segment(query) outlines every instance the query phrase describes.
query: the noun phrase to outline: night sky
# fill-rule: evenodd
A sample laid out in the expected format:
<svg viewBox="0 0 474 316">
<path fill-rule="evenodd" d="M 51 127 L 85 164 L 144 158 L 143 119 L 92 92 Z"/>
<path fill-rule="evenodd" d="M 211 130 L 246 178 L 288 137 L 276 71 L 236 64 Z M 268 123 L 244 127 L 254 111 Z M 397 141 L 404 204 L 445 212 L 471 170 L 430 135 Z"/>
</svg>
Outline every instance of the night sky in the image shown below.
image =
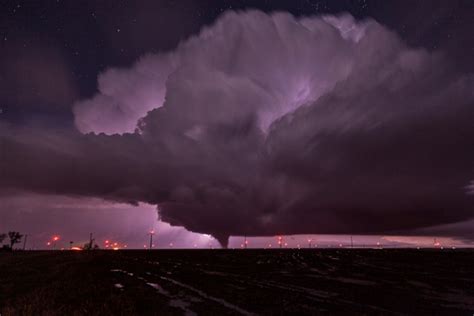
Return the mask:
<svg viewBox="0 0 474 316">
<path fill-rule="evenodd" d="M 293 247 L 309 238 L 337 245 L 351 234 L 358 235 L 361 243 L 381 242 L 408 245 L 431 242 L 433 235 L 451 244 L 470 244 L 474 236 L 474 124 L 474 1 L 239 1 L 59 1 L 51 1 L 2 1 L 0 9 L 0 232 L 16 229 L 31 236 L 32 247 L 42 248 L 53 234 L 80 243 L 93 231 L 99 242 L 110 238 L 140 248 L 148 230 L 156 229 L 159 240 L 156 246 L 208 247 L 211 235 L 224 246 L 230 236 L 305 235 L 287 238 Z M 276 238 L 251 240 L 254 245 L 266 246 Z M 240 237 L 231 239 L 230 246 L 240 246 Z"/>
</svg>

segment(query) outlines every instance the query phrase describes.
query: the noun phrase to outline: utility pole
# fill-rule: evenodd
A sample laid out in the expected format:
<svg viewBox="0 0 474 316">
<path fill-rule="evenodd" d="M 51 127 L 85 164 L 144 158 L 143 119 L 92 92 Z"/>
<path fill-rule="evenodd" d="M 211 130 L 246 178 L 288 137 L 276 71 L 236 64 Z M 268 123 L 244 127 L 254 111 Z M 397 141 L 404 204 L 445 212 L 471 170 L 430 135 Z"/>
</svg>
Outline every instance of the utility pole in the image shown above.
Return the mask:
<svg viewBox="0 0 474 316">
<path fill-rule="evenodd" d="M 23 246 L 23 250 L 26 250 L 26 246 L 27 240 L 28 235 L 26 233 L 25 236 L 23 237 L 25 237 Z"/>
<path fill-rule="evenodd" d="M 149 246 L 149 250 L 151 250 L 153 246 L 153 238 L 154 232 L 152 229 L 149 234 L 150 234 Z"/>
<path fill-rule="evenodd" d="M 89 250 L 92 250 L 93 246 L 93 237 L 92 239 L 93 235 L 94 234 L 90 233 L 90 239 L 89 246 Z"/>
<path fill-rule="evenodd" d="M 58 236 L 53 236 L 53 250 L 55 250 L 57 241 L 61 238 Z"/>
</svg>

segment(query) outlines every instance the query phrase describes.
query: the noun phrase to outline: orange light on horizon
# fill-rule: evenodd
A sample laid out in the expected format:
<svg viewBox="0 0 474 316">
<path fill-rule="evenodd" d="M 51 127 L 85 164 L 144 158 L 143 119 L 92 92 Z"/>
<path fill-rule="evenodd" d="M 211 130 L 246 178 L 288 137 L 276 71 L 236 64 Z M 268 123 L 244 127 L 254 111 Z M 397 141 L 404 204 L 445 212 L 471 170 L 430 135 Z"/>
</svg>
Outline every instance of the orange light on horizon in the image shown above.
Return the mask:
<svg viewBox="0 0 474 316">
<path fill-rule="evenodd" d="M 79 247 L 72 247 L 71 250 L 76 251 L 82 251 L 83 249 Z"/>
<path fill-rule="evenodd" d="M 53 236 L 53 241 L 57 241 L 61 238 L 59 236 Z"/>
</svg>

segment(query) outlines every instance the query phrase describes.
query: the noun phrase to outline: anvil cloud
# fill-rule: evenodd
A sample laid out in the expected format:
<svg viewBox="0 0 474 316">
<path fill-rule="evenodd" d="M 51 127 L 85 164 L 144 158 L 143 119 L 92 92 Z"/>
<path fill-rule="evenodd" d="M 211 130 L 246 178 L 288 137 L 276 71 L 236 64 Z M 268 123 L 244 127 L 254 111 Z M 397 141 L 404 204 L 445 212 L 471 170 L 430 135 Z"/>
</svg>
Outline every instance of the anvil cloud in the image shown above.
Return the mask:
<svg viewBox="0 0 474 316">
<path fill-rule="evenodd" d="M 50 131 L 35 132 L 0 126 L 7 149 L 4 159 L 6 174 L 0 181 L 0 187 L 11 190 L 24 190 L 42 193 L 97 197 L 121 202 L 157 204 L 161 219 L 192 231 L 212 234 L 225 245 L 230 235 L 260 235 L 314 233 L 409 234 L 427 227 L 466 221 L 474 217 L 472 188 L 474 153 L 474 80 L 472 74 L 455 73 L 441 54 L 407 46 L 392 31 L 372 20 L 356 21 L 349 15 L 298 18 L 286 13 L 267 14 L 256 11 L 226 13 L 216 23 L 180 44 L 175 51 L 145 56 L 129 69 L 110 68 L 98 77 L 98 95 L 74 104 L 75 122 L 80 133 L 57 135 Z"/>
</svg>

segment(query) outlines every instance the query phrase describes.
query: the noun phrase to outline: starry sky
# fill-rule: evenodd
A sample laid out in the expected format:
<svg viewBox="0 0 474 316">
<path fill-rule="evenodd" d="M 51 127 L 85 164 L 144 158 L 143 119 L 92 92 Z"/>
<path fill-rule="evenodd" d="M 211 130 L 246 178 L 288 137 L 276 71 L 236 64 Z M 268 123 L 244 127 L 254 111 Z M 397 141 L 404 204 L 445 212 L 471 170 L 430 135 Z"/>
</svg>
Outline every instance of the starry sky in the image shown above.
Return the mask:
<svg viewBox="0 0 474 316">
<path fill-rule="evenodd" d="M 183 40 L 197 33 L 203 26 L 212 24 L 225 10 L 242 10 L 253 8 L 266 12 L 287 11 L 297 16 L 348 12 L 358 19 L 371 17 L 393 29 L 409 44 L 433 50 L 442 48 L 458 66 L 473 71 L 474 65 L 471 57 L 474 52 L 473 34 L 472 1 L 462 1 L 315 1 L 305 0 L 287 1 L 283 0 L 241 1 L 190 1 L 84 1 L 79 5 L 73 1 L 2 1 L 2 9 L 0 13 L 0 29 L 2 70 L 23 59 L 33 60 L 42 55 L 61 59 L 64 75 L 71 86 L 69 94 L 63 96 L 62 104 L 56 104 L 51 108 L 34 98 L 39 88 L 33 83 L 2 89 L 2 99 L 3 119 L 20 124 L 44 122 L 67 126 L 73 126 L 73 116 L 68 106 L 76 98 L 90 97 L 97 91 L 96 77 L 99 73 L 112 66 L 129 66 L 143 54 L 172 50 Z M 19 107 L 15 97 L 20 93 L 32 96 Z M 6 71 L 2 71 L 1 84 L 6 87 L 11 80 Z M 153 37 L 143 32 L 153 28 Z"/>
<path fill-rule="evenodd" d="M 350 1 L 282 0 L 84 1 L 5 1 L 0 4 L 0 129 L 1 135 L 0 232 L 14 228 L 30 234 L 38 249 L 55 233 L 77 242 L 93 230 L 99 240 L 113 239 L 141 248 L 147 230 L 154 229 L 161 232 L 160 246 L 207 247 L 213 236 L 222 243 L 231 236 L 254 235 L 306 234 L 302 237 L 288 237 L 293 246 L 307 243 L 307 238 L 338 246 L 354 231 L 361 243 L 373 244 L 377 242 L 414 245 L 413 235 L 422 235 L 418 241 L 430 244 L 434 234 L 451 244 L 470 243 L 472 238 L 472 201 L 463 201 L 473 190 L 472 160 L 470 116 L 473 112 L 472 82 L 474 45 L 474 5 L 472 1 Z M 314 45 L 329 48 L 313 64 L 333 58 L 333 65 L 324 76 L 316 69 L 319 89 L 294 83 L 298 96 L 285 96 L 296 104 L 291 109 L 241 113 L 230 106 L 219 112 L 201 105 L 227 98 L 235 99 L 235 109 L 267 100 L 239 79 L 250 78 L 276 96 L 282 90 L 274 69 L 281 55 L 274 55 L 277 62 L 255 74 L 251 70 L 254 61 L 279 49 L 268 45 L 251 52 L 259 37 L 251 32 L 265 34 L 256 14 L 245 15 L 250 10 L 279 23 L 274 12 L 285 12 L 287 18 L 298 23 L 307 17 L 334 16 L 349 14 L 355 26 L 344 31 L 345 24 L 324 21 L 344 32 L 367 29 L 363 21 L 376 21 L 378 32 L 364 48 L 353 48 L 322 26 L 319 32 L 329 34 Z M 401 56 L 416 54 L 392 81 L 399 80 L 402 87 L 424 81 L 414 88 L 399 88 L 400 101 L 412 98 L 420 113 L 402 112 L 398 122 L 410 122 L 400 128 L 383 115 L 374 113 L 369 126 L 382 125 L 381 139 L 362 135 L 369 124 L 352 133 L 352 138 L 332 138 L 331 134 L 318 143 L 322 151 L 332 153 L 322 157 L 311 152 L 305 156 L 294 154 L 304 152 L 316 131 L 307 132 L 278 119 L 294 111 L 296 119 L 315 116 L 331 121 L 334 115 L 317 109 L 307 113 L 296 113 L 296 109 L 309 102 L 331 103 L 331 93 L 343 99 L 345 95 L 336 90 L 340 82 L 348 82 L 345 92 L 355 90 L 352 102 L 367 103 L 365 114 L 383 98 L 378 94 L 386 86 L 385 80 L 359 88 L 353 82 L 379 76 L 360 55 L 379 56 L 394 51 Z M 433 186 L 418 193 L 424 202 L 415 199 L 410 206 L 396 204 L 411 211 L 389 210 L 384 214 L 396 214 L 400 221 L 372 214 L 372 208 L 386 208 L 375 196 L 388 200 L 412 197 L 409 190 L 397 196 L 378 190 L 381 172 L 367 177 L 351 170 L 367 168 L 360 160 L 360 153 L 374 154 L 375 148 L 390 149 L 399 145 L 400 151 L 391 154 L 397 162 L 383 155 L 370 163 L 384 162 L 398 171 L 390 183 Z M 374 196 L 362 199 L 342 189 L 340 195 L 321 206 L 310 199 L 307 191 L 321 190 L 322 196 L 339 186 L 329 179 L 335 177 L 346 183 L 349 176 L 360 180 Z M 131 98 L 138 108 L 143 104 L 169 102 L 164 108 L 197 100 L 194 108 L 186 107 L 160 114 L 159 106 L 147 105 L 132 115 L 122 108 L 120 114 L 95 111 Z M 178 127 L 191 125 L 190 120 L 199 121 L 183 132 L 195 141 L 202 136 L 202 126 L 206 125 L 213 135 L 228 135 L 225 141 L 205 138 L 195 151 L 171 136 Z M 216 79 L 210 75 L 209 66 L 220 67 L 216 56 L 230 55 L 233 66 L 224 71 L 226 78 Z M 226 95 L 209 97 L 207 85 L 188 94 L 188 79 L 205 82 Z M 134 73 L 139 67 L 165 72 L 164 79 L 137 79 Z M 327 221 L 332 229 L 304 225 L 306 214 L 321 208 L 314 216 Z M 138 161 L 137 156 L 148 155 L 154 157 L 156 148 L 164 148 L 171 164 L 151 159 Z M 242 155 L 241 160 L 229 162 L 225 168 L 215 168 L 217 155 L 235 157 L 234 148 Z M 203 210 L 190 200 L 220 208 L 231 202 L 229 214 Z M 311 63 L 296 65 L 302 54 L 284 70 L 299 76 Z M 242 47 L 232 54 L 225 49 L 240 39 L 232 34 L 236 28 L 241 28 Z M 253 154 L 268 145 L 276 152 L 255 163 Z M 367 229 L 367 222 L 378 223 L 385 220 L 397 223 L 378 230 Z M 305 177 L 315 160 L 323 172 Z M 254 238 L 251 243 L 264 247 L 275 240 Z M 252 165 L 263 175 L 258 181 L 250 180 Z M 328 161 L 340 161 L 333 157 L 353 157 L 334 168 Z M 251 224 L 236 222 L 234 213 L 242 214 Z M 304 41 L 290 42 L 284 43 L 297 51 Z M 199 106 L 204 109 L 190 118 L 182 118 Z M 429 101 L 430 90 L 446 92 Z M 240 237 L 231 237 L 230 246 L 240 246 Z M 351 114 L 341 105 L 337 117 Z M 304 37 L 300 31 L 291 29 L 292 38 Z M 441 157 L 430 162 L 420 159 L 427 155 Z M 458 211 L 446 211 L 444 203 L 454 205 Z M 452 100 L 452 111 L 444 108 L 445 100 Z M 389 103 L 383 113 L 389 113 L 397 106 Z M 339 134 L 351 134 L 336 123 Z M 106 116 L 107 120 L 92 120 L 93 115 Z M 157 204 L 163 222 L 156 222 Z M 96 176 L 81 179 L 90 169 Z M 425 103 L 434 104 L 440 108 L 434 112 Z M 133 133 L 138 122 L 147 126 Z M 134 88 L 150 85 L 151 92 Z M 434 170 L 440 174 L 435 177 L 424 176 Z M 368 219 L 355 222 L 351 228 L 352 217 Z M 204 39 L 203 30 L 208 30 L 209 44 Z M 328 189 L 316 189 L 323 180 Z M 465 141 L 457 147 L 453 144 L 458 138 Z M 440 172 L 446 165 L 459 167 Z M 390 63 L 384 60 L 379 62 L 381 69 Z M 224 143 L 232 143 L 234 147 L 222 149 Z M 195 166 L 197 160 L 205 160 L 207 164 Z M 445 179 L 450 188 L 444 188 L 440 179 Z M 464 195 L 450 190 L 456 186 Z M 381 146 L 387 140 L 393 147 Z M 116 100 L 104 101 L 111 94 Z M 420 128 L 431 132 L 421 135 Z M 349 208 L 341 199 L 355 206 Z M 313 235 L 321 232 L 334 235 Z"/>
</svg>

